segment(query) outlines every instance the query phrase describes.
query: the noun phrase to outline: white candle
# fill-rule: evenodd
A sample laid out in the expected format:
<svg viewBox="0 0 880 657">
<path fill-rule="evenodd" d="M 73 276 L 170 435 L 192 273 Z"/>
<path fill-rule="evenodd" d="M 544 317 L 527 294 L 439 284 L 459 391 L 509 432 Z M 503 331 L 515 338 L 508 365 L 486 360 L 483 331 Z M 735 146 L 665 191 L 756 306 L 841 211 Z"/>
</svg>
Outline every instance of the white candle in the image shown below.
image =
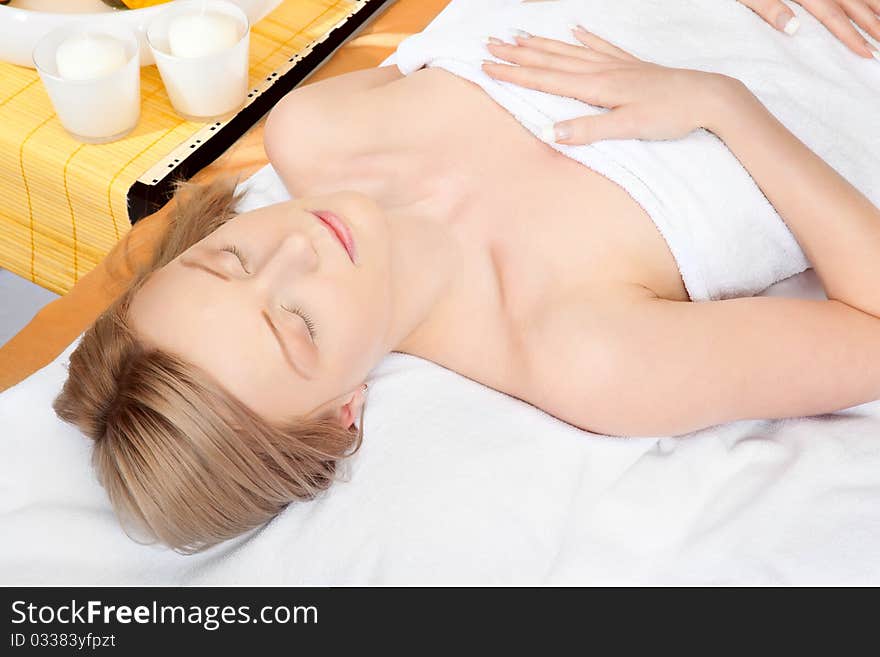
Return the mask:
<svg viewBox="0 0 880 657">
<path fill-rule="evenodd" d="M 130 131 L 136 125 L 140 110 L 140 65 L 138 53 L 138 38 L 133 31 L 123 26 L 104 25 L 90 33 L 81 23 L 64 25 L 51 31 L 39 40 L 33 51 L 33 58 L 61 124 L 78 140 L 93 143 L 101 143 L 119 138 Z"/>
<path fill-rule="evenodd" d="M 221 0 L 179 0 L 170 4 L 147 28 L 147 39 L 170 100 L 176 112 L 185 118 L 195 121 L 213 121 L 228 117 L 239 110 L 246 101 L 249 87 L 248 51 L 249 47 L 249 33 L 247 15 L 237 5 Z"/>
<path fill-rule="evenodd" d="M 58 46 L 56 53 L 56 63 L 59 77 L 69 80 L 88 80 L 102 77 L 124 66 L 127 60 L 124 44 L 120 41 L 108 35 L 98 34 L 83 34 L 69 37 Z"/>
<path fill-rule="evenodd" d="M 199 14 L 189 14 L 176 17 L 169 23 L 168 32 L 168 40 L 171 54 L 177 57 L 188 58 L 200 57 L 213 54 L 231 47 L 240 39 L 236 22 L 232 17 L 214 12 L 208 12 Z"/>
</svg>

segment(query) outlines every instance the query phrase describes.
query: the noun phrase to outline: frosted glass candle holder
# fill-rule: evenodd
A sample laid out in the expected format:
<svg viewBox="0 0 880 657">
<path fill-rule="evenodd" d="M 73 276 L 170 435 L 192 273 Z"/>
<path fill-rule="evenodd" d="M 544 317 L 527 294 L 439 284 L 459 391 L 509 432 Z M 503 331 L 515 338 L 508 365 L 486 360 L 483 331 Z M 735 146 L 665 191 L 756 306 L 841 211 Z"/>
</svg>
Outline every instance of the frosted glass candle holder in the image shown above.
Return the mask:
<svg viewBox="0 0 880 657">
<path fill-rule="evenodd" d="M 63 127 L 77 140 L 88 143 L 103 143 L 116 140 L 128 134 L 136 125 L 140 115 L 140 72 L 138 39 L 130 29 L 110 24 L 97 24 L 72 23 L 60 27 L 46 34 L 34 47 L 33 60 Z"/>
<path fill-rule="evenodd" d="M 226 118 L 237 112 L 244 104 L 248 90 L 249 23 L 247 16 L 237 5 L 221 0 L 180 0 L 171 4 L 151 21 L 147 28 L 147 41 L 151 49 L 170 100 L 176 112 L 185 118 L 196 121 L 209 121 Z M 230 21 L 235 30 L 230 32 Z"/>
</svg>

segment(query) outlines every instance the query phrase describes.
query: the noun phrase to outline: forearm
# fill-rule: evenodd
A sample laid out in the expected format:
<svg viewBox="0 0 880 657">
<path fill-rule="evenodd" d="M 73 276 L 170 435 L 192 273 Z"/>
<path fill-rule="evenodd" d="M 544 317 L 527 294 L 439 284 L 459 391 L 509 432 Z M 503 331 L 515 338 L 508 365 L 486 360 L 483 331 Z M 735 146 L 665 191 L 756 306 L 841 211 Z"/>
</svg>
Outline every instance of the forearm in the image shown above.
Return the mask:
<svg viewBox="0 0 880 657">
<path fill-rule="evenodd" d="M 741 162 L 790 229 L 824 285 L 827 296 L 867 313 L 880 317 L 880 211 L 863 195 L 784 127 L 741 83 L 725 81 L 707 108 L 705 127 L 717 135 Z"/>
</svg>

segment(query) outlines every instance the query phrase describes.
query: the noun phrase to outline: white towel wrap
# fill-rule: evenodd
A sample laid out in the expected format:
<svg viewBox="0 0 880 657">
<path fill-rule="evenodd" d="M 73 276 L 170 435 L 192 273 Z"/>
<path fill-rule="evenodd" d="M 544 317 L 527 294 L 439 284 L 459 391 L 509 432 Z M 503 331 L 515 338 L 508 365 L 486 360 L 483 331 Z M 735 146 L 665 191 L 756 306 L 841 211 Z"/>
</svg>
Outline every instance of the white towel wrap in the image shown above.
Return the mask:
<svg viewBox="0 0 880 657">
<path fill-rule="evenodd" d="M 794 38 L 778 32 L 736 0 L 709 2 L 698 0 L 561 0 L 521 4 L 512 0 L 455 3 L 425 31 L 405 39 L 391 59 L 405 75 L 425 66 L 440 67 L 477 84 L 538 138 L 543 140 L 547 124 L 605 110 L 578 101 L 493 80 L 481 70 L 482 59 L 496 59 L 485 49 L 485 38 L 492 35 L 512 42 L 515 30 L 579 44 L 569 29 L 577 23 L 641 58 L 669 66 L 720 72 L 741 79 L 779 120 L 865 194 L 880 206 L 880 66 L 876 60 L 859 60 L 809 14 L 792 4 L 802 26 Z M 622 186 L 652 218 L 675 258 L 692 301 L 751 296 L 811 266 L 794 237 L 744 168 L 717 137 L 702 129 L 681 140 L 657 142 L 633 140 L 604 141 L 585 146 L 549 145 Z M 834 229 L 833 207 L 828 209 L 829 231 Z"/>
</svg>

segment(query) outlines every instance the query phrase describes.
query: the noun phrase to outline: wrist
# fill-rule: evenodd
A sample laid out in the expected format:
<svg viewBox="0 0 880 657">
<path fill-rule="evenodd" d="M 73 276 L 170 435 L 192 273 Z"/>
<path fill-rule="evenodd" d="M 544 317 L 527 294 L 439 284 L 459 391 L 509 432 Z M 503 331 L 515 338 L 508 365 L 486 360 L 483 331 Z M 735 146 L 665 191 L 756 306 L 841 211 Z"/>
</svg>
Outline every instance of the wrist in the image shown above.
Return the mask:
<svg viewBox="0 0 880 657">
<path fill-rule="evenodd" d="M 742 117 L 743 113 L 751 110 L 759 101 L 740 80 L 721 74 L 709 73 L 700 107 L 699 126 L 720 136 L 726 126 L 734 119 Z"/>
</svg>

